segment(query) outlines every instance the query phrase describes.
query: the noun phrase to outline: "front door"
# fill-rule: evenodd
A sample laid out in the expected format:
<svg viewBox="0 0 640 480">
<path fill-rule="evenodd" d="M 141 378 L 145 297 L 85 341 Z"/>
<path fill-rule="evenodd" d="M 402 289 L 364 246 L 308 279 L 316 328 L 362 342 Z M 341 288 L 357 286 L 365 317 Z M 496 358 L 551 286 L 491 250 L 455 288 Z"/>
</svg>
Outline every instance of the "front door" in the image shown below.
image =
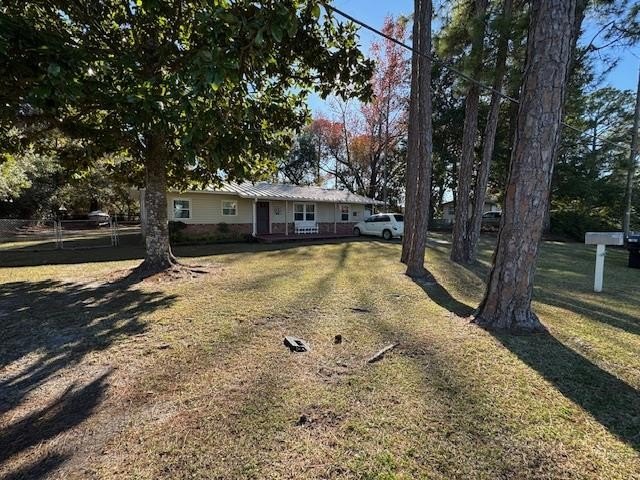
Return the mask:
<svg viewBox="0 0 640 480">
<path fill-rule="evenodd" d="M 270 233 L 269 225 L 270 221 L 270 209 L 269 202 L 257 202 L 256 207 L 256 226 L 258 234 L 266 234 Z"/>
</svg>

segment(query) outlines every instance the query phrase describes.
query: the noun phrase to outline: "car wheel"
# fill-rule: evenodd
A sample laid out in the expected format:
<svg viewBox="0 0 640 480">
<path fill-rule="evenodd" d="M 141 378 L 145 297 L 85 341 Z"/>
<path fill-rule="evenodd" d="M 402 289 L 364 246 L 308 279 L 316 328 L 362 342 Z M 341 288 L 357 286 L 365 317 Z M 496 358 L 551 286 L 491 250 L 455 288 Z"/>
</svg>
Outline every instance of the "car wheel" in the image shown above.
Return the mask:
<svg viewBox="0 0 640 480">
<path fill-rule="evenodd" d="M 353 232 L 355 236 L 360 236 L 361 234 L 361 232 L 359 228 L 357 227 L 353 229 Z"/>
<path fill-rule="evenodd" d="M 382 234 L 383 239 L 388 241 L 392 239 L 392 233 L 390 230 L 386 229 L 385 229 Z"/>
</svg>

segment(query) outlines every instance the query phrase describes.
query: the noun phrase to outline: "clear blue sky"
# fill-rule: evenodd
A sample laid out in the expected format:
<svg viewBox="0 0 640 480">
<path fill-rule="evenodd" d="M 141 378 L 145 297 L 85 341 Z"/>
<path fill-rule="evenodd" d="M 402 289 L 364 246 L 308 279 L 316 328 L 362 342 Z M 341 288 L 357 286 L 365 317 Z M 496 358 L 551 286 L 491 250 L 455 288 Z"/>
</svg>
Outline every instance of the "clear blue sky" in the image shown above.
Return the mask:
<svg viewBox="0 0 640 480">
<path fill-rule="evenodd" d="M 380 28 L 386 15 L 390 14 L 395 16 L 412 14 L 413 8 L 413 0 L 335 0 L 332 5 L 375 27 Z M 618 65 L 606 77 L 605 82 L 617 88 L 635 90 L 638 76 L 638 69 L 640 65 L 640 46 L 636 46 L 632 49 L 620 49 L 608 52 L 620 58 Z M 585 24 L 585 32 L 583 36 L 583 41 L 589 41 L 598 30 L 591 20 L 587 20 Z M 363 49 L 367 51 L 370 44 L 374 38 L 374 33 L 361 29 L 360 34 Z M 315 96 L 309 100 L 313 111 L 320 111 L 327 110 L 326 106 L 322 100 Z M 595 65 L 600 69 L 604 70 L 607 66 L 601 63 Z"/>
</svg>

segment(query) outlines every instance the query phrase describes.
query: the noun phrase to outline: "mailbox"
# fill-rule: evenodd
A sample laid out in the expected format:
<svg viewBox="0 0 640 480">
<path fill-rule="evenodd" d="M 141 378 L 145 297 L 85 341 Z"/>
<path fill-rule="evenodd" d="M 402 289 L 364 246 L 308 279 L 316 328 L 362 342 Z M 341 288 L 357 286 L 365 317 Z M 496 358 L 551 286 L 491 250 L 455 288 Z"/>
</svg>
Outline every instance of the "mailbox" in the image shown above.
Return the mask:
<svg viewBox="0 0 640 480">
<path fill-rule="evenodd" d="M 624 234 L 621 232 L 588 232 L 585 236 L 585 244 L 596 245 L 611 245 L 620 246 L 624 245 Z"/>
<path fill-rule="evenodd" d="M 627 237 L 627 248 L 629 251 L 628 267 L 632 268 L 636 268 L 640 269 L 640 233 L 635 232 Z"/>
<path fill-rule="evenodd" d="M 624 245 L 624 234 L 621 232 L 588 232 L 585 236 L 585 244 L 597 246 L 596 253 L 596 260 L 594 276 L 594 292 L 601 292 L 603 284 L 604 263 L 605 251 L 607 245 L 620 246 Z"/>
</svg>

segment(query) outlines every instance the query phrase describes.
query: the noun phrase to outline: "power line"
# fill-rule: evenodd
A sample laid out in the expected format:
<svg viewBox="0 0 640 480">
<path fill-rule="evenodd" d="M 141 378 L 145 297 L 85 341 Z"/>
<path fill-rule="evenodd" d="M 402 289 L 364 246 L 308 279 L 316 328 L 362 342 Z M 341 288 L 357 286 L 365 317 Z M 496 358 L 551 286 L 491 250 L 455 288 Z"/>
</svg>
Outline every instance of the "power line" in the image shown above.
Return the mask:
<svg viewBox="0 0 640 480">
<path fill-rule="evenodd" d="M 438 59 L 432 55 L 415 49 L 412 46 L 397 39 L 337 8 L 324 2 L 324 7 L 369 31 L 390 41 L 393 43 L 432 61 L 432 62 L 441 66 L 451 71 L 471 83 L 504 99 L 519 105 L 519 100 L 504 93 L 466 74 L 449 63 Z M 563 126 L 578 133 L 583 136 L 588 135 L 591 137 L 591 134 L 585 131 L 564 122 L 561 122 Z M 595 135 L 603 142 L 626 150 L 626 145 L 620 144 Z"/>
</svg>

